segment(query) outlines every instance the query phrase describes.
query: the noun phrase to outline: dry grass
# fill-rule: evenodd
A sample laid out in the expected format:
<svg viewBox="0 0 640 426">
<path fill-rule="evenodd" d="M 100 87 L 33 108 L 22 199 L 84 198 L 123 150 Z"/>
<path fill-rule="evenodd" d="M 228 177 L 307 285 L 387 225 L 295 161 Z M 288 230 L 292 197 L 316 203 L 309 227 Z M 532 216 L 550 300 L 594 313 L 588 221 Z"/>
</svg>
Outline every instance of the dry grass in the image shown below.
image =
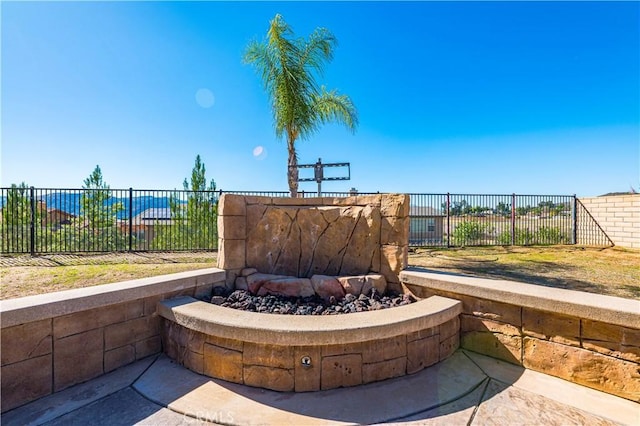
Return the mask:
<svg viewBox="0 0 640 426">
<path fill-rule="evenodd" d="M 601 294 L 640 299 L 640 251 L 617 248 L 600 248 L 573 246 L 554 246 L 550 247 L 472 247 L 449 249 L 417 249 L 411 252 L 409 258 L 409 265 L 490 278 L 506 279 L 545 286 L 577 290 Z M 58 255 L 34 257 L 26 256 L 0 257 L 0 299 L 6 299 L 61 290 L 91 286 L 145 277 L 210 267 L 216 264 L 216 253 L 156 253 L 85 255 Z"/>
<path fill-rule="evenodd" d="M 409 256 L 409 263 L 414 266 L 420 266 L 428 268 L 483 277 L 505 279 L 552 287 L 569 289 L 628 298 L 640 298 L 640 251 L 620 248 L 603 248 L 572 246 L 552 246 L 550 247 L 471 247 L 451 249 L 417 249 Z"/>
<path fill-rule="evenodd" d="M 212 267 L 216 265 L 216 253 L 162 253 L 142 254 L 56 255 L 34 257 L 26 256 L 6 257 L 0 258 L 0 263 L 3 267 L 0 271 L 0 299 L 7 299 L 76 288 L 86 287 L 141 278 Z"/>
</svg>

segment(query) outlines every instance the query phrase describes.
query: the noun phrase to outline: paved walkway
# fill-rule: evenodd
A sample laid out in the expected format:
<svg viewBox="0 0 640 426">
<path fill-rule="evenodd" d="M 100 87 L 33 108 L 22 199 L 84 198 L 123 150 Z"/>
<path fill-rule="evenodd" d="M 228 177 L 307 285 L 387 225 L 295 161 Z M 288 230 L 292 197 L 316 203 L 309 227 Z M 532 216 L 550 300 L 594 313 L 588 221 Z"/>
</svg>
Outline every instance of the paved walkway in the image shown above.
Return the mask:
<svg viewBox="0 0 640 426">
<path fill-rule="evenodd" d="M 460 350 L 447 360 L 413 375 L 356 387 L 306 393 L 282 393 L 243 386 L 201 376 L 175 364 L 164 355 L 148 358 L 88 382 L 49 396 L 4 414 L 1 419 L 3 425 L 43 424 L 48 425 L 182 425 L 191 424 L 284 425 L 368 424 L 423 425 L 640 425 L 640 405 L 632 402 L 470 352 Z"/>
</svg>

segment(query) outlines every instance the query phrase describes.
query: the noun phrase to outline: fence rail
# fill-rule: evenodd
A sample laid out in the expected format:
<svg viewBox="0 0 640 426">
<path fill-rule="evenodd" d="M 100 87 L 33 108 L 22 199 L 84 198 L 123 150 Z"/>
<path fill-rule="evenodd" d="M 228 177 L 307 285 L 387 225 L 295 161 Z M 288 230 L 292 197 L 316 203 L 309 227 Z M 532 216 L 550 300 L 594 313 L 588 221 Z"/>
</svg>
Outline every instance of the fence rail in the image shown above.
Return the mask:
<svg viewBox="0 0 640 426">
<path fill-rule="evenodd" d="M 280 197 L 287 197 L 290 193 L 282 191 L 209 191 L 106 189 L 76 189 L 14 187 L 0 189 L 0 248 L 2 254 L 28 253 L 33 254 L 87 252 L 213 250 L 217 248 L 217 201 L 223 193 Z M 487 245 L 524 245 L 559 244 L 614 245 L 574 195 L 442 194 L 412 193 L 410 198 L 410 226 L 409 245 L 413 247 L 423 246 L 440 247 Z M 356 194 L 347 192 L 325 192 L 322 196 L 341 197 Z M 301 197 L 314 197 L 317 193 L 301 191 Z M 375 193 L 357 193 L 357 195 L 369 195 Z"/>
</svg>

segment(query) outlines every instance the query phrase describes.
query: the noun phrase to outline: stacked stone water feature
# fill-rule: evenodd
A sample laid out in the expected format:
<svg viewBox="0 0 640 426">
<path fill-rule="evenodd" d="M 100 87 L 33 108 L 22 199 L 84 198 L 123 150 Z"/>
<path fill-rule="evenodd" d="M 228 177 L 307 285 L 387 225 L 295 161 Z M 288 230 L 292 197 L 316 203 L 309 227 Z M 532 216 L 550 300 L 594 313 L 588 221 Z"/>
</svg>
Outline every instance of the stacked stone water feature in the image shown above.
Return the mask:
<svg viewBox="0 0 640 426">
<path fill-rule="evenodd" d="M 384 194 L 346 197 L 298 198 L 262 197 L 225 194 L 220 199 L 218 220 L 219 242 L 218 267 L 227 271 L 227 290 L 242 289 L 258 295 L 271 294 L 298 297 L 305 297 L 316 294 L 327 300 L 332 297 L 339 299 L 348 294 L 358 295 L 374 288 L 381 294 L 388 290 L 398 293 L 402 292 L 398 274 L 407 265 L 409 221 L 409 196 L 402 194 Z"/>
</svg>

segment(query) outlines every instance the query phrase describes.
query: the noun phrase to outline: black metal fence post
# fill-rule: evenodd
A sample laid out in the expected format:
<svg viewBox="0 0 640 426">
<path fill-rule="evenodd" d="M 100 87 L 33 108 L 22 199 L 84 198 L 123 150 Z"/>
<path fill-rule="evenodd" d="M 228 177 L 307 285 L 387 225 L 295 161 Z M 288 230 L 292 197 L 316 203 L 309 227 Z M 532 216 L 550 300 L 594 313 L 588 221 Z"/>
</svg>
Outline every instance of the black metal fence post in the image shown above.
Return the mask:
<svg viewBox="0 0 640 426">
<path fill-rule="evenodd" d="M 129 252 L 132 252 L 132 245 L 133 239 L 132 237 L 133 225 L 132 221 L 133 217 L 132 212 L 133 214 L 133 190 L 130 186 L 129 191 L 129 209 L 128 213 L 129 227 L 129 238 L 128 240 Z"/>
<path fill-rule="evenodd" d="M 447 245 L 448 249 L 451 245 L 450 230 L 450 193 L 447 193 L 446 202 L 446 209 L 447 229 Z"/>
<path fill-rule="evenodd" d="M 512 194 L 511 211 L 511 246 L 515 245 L 516 217 L 516 197 L 515 193 Z"/>
<path fill-rule="evenodd" d="M 35 195 L 35 189 L 32 185 L 30 188 L 30 208 L 31 212 L 30 219 L 30 250 L 31 256 L 34 256 L 36 251 L 35 248 L 35 222 L 36 218 Z"/>
<path fill-rule="evenodd" d="M 577 212 L 577 199 L 576 194 L 573 195 L 572 216 L 572 244 L 575 245 L 577 244 L 577 219 L 578 221 Z"/>
</svg>

